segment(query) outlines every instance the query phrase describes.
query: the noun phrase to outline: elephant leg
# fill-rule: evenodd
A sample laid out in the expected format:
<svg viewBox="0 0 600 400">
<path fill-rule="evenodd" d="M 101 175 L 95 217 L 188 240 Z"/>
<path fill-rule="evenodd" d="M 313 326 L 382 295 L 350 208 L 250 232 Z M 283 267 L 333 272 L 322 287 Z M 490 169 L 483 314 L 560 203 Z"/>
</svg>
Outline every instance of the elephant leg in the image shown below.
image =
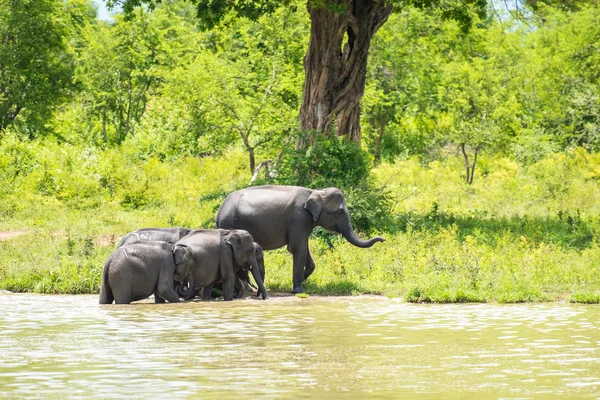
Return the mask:
<svg viewBox="0 0 600 400">
<path fill-rule="evenodd" d="M 304 279 L 304 269 L 307 261 L 308 249 L 308 245 L 307 241 L 300 241 L 290 248 L 290 250 L 293 256 L 293 288 L 292 293 L 303 293 L 305 289 L 301 286 Z"/>
<path fill-rule="evenodd" d="M 211 300 L 212 298 L 212 292 L 214 285 L 213 283 L 203 287 L 202 290 L 201 300 Z"/>
<path fill-rule="evenodd" d="M 304 272 L 304 280 L 305 282 L 314 271 L 315 267 L 315 265 L 314 260 L 313 260 L 309 249 L 307 249 L 307 255 L 306 264 Z"/>
<path fill-rule="evenodd" d="M 173 270 L 169 274 L 162 272 L 159 276 L 157 287 L 155 292 L 162 298 L 166 300 L 171 303 L 177 303 L 181 302 L 181 301 L 177 293 L 173 287 Z"/>
<path fill-rule="evenodd" d="M 181 302 L 180 298 L 179 297 L 175 291 L 170 287 L 160 287 L 157 289 L 157 293 L 159 293 L 159 296 L 171 303 L 177 303 Z"/>
<path fill-rule="evenodd" d="M 234 286 L 234 298 L 237 299 L 241 299 L 244 297 L 245 293 L 246 287 L 243 282 L 238 278 L 237 277 Z"/>
<path fill-rule="evenodd" d="M 235 283 L 236 278 L 234 274 L 231 274 L 231 276 L 223 279 L 223 297 L 225 301 L 229 301 L 233 300 L 233 295 Z"/>
<path fill-rule="evenodd" d="M 156 290 L 154 293 L 154 301 L 156 304 L 160 304 L 165 303 L 165 299 L 161 297 L 160 296 Z"/>
<path fill-rule="evenodd" d="M 234 290 L 235 282 L 237 278 L 234 267 L 234 256 L 233 251 L 223 240 L 222 244 L 223 244 L 222 248 L 220 252 L 219 267 L 219 272 L 221 276 L 223 291 L 223 297 L 225 301 L 229 301 L 233 300 L 233 294 Z"/>
<path fill-rule="evenodd" d="M 114 288 L 112 288 L 114 297 L 115 304 L 129 304 L 133 301 L 135 301 L 133 297 L 133 293 L 134 291 L 133 287 L 129 287 L 121 288 L 121 290 L 114 290 Z"/>
</svg>

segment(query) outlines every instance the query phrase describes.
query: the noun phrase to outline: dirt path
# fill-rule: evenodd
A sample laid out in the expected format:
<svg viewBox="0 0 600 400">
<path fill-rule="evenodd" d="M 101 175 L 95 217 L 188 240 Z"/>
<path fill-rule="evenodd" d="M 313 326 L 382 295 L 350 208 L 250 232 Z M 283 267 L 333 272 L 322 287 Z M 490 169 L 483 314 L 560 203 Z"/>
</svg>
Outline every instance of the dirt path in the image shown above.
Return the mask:
<svg viewBox="0 0 600 400">
<path fill-rule="evenodd" d="M 2 241 L 6 241 L 22 235 L 28 232 L 24 231 L 3 231 L 5 232 L 0 232 L 0 242 Z"/>
</svg>

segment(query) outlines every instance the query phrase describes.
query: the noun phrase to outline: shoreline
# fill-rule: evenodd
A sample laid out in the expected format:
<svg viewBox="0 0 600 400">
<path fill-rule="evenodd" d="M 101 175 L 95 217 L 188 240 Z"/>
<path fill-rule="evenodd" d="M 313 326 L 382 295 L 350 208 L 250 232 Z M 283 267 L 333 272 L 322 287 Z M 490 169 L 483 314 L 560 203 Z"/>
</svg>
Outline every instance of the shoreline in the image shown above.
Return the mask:
<svg viewBox="0 0 600 400">
<path fill-rule="evenodd" d="M 502 302 L 493 301 L 489 302 L 480 302 L 474 301 L 470 302 L 460 301 L 455 302 L 445 301 L 438 302 L 428 301 L 407 301 L 401 297 L 390 297 L 385 295 L 373 294 L 342 295 L 332 294 L 310 294 L 306 296 L 298 296 L 292 293 L 280 292 L 268 292 L 268 298 L 264 301 L 249 294 L 242 299 L 236 299 L 231 302 L 225 302 L 221 299 L 215 299 L 208 301 L 203 301 L 198 298 L 190 301 L 182 301 L 181 304 L 210 304 L 214 303 L 235 304 L 246 303 L 250 301 L 256 301 L 260 304 L 276 303 L 307 302 L 315 301 L 325 303 L 351 301 L 351 300 L 366 301 L 386 301 L 402 304 L 438 305 L 453 304 L 473 305 L 477 304 L 494 305 L 539 304 L 572 304 L 598 306 L 598 303 L 590 303 L 573 301 L 569 301 L 568 296 L 552 300 L 528 301 Z M 74 296 L 89 297 L 98 297 L 98 294 L 91 293 L 83 294 L 73 294 L 61 293 L 55 294 L 31 292 L 13 292 L 6 290 L 0 290 L 0 296 L 25 296 L 30 295 L 39 296 L 70 297 Z M 151 295 L 149 298 L 131 303 L 132 304 L 155 304 Z"/>
</svg>

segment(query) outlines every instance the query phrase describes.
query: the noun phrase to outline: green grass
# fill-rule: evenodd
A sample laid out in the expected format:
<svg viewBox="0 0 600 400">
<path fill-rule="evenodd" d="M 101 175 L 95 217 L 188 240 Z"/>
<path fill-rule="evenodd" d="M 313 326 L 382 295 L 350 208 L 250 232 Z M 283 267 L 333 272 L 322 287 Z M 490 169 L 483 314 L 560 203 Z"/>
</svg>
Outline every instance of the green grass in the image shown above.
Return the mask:
<svg viewBox="0 0 600 400">
<path fill-rule="evenodd" d="M 453 158 L 423 166 L 414 159 L 379 166 L 373 171 L 379 183 L 386 184 L 395 200 L 392 225 L 379 233 L 387 239 L 369 249 L 354 248 L 336 235 L 330 236 L 331 248 L 321 233 L 312 237 L 310 246 L 317 268 L 305 285 L 308 294 L 347 295 L 380 294 L 413 302 L 501 302 L 563 301 L 600 304 L 600 156 L 577 150 L 566 154 L 557 154 L 527 168 L 502 158 L 483 158 L 473 186 L 461 182 L 462 163 Z M 213 227 L 216 210 L 226 194 L 248 182 L 244 153 L 234 151 L 222 158 L 184 159 L 174 163 L 163 163 L 156 160 L 141 161 L 116 149 L 83 154 L 81 149 L 60 147 L 52 143 L 24 145 L 4 140 L 0 150 L 0 231 L 25 231 L 22 235 L 0 242 L 0 288 L 17 292 L 63 293 L 97 293 L 100 285 L 100 274 L 104 263 L 122 234 L 141 227 L 162 226 Z M 265 253 L 268 290 L 290 292 L 292 256 L 281 249 Z"/>
</svg>

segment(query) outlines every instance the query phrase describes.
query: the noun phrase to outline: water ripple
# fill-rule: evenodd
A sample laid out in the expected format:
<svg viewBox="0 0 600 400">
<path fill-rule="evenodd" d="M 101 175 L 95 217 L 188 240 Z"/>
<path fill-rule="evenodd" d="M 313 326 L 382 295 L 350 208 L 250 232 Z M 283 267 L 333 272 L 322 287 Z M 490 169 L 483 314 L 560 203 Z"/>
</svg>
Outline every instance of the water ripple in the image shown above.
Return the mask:
<svg viewBox="0 0 600 400">
<path fill-rule="evenodd" d="M 437 396 L 468 398 L 493 397 L 528 398 L 552 395 L 558 397 L 600 397 L 600 307 L 562 304 L 488 305 L 484 304 L 415 305 L 382 298 L 284 298 L 265 301 L 203 302 L 157 305 L 145 302 L 124 306 L 98 306 L 96 296 L 0 295 L 0 397 L 114 397 L 149 398 L 173 396 L 221 398 L 237 397 L 286 398 L 358 397 L 405 398 Z"/>
</svg>

